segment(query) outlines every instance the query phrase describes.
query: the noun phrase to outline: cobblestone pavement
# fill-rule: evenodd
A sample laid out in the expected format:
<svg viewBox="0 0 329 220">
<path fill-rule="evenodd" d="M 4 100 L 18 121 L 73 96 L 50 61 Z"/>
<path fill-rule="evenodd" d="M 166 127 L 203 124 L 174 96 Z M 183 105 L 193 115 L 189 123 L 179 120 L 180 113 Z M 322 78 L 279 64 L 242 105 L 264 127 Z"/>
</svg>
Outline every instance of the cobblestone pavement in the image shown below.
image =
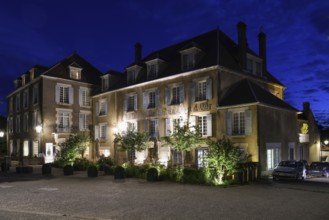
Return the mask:
<svg viewBox="0 0 329 220">
<path fill-rule="evenodd" d="M 47 177 L 41 176 L 41 167 L 34 167 L 34 174 L 16 174 L 12 172 L 0 175 L 0 219 L 34 219 L 149 219 L 281 219 L 329 219 L 329 209 L 327 203 L 329 196 L 329 184 L 326 179 L 318 178 L 313 178 L 302 182 L 288 181 L 273 182 L 272 180 L 261 180 L 252 184 L 240 186 L 222 187 L 216 187 L 180 184 L 168 182 L 149 183 L 144 180 L 131 178 L 118 181 L 113 179 L 113 176 L 105 176 L 101 174 L 95 178 L 88 178 L 85 172 L 77 172 L 72 176 L 63 176 L 61 170 L 53 169 L 52 175 Z"/>
</svg>

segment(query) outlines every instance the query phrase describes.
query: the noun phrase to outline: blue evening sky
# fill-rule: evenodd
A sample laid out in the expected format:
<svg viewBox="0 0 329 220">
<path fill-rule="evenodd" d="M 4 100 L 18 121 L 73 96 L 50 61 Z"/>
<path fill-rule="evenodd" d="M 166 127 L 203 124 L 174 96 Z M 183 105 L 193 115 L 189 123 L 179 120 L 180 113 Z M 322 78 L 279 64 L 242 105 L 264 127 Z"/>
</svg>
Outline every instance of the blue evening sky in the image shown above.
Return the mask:
<svg viewBox="0 0 329 220">
<path fill-rule="evenodd" d="M 139 41 L 143 46 L 143 55 L 219 27 L 235 41 L 237 41 L 236 25 L 238 21 L 244 21 L 247 25 L 247 37 L 249 46 L 258 53 L 257 35 L 261 29 L 267 34 L 267 54 L 269 71 L 287 87 L 285 94 L 285 100 L 297 109 L 302 109 L 302 103 L 306 101 L 310 102 L 316 118 L 321 124 L 329 125 L 329 1 L 325 0 L 175 0 L 117 0 L 58 0 L 54 1 L 38 0 L 0 0 L 0 115 L 6 115 L 6 96 L 14 89 L 12 81 L 36 64 L 51 66 L 74 52 L 78 53 L 103 73 L 111 69 L 123 71 L 125 66 L 131 63 L 134 57 L 134 44 Z"/>
</svg>

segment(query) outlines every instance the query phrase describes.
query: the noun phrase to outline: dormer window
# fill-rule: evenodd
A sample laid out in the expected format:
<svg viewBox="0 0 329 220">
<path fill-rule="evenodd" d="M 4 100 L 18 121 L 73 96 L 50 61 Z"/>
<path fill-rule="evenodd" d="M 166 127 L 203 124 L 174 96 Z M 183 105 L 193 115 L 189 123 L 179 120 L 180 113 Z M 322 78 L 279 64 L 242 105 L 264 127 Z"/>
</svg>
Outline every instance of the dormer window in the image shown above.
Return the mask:
<svg viewBox="0 0 329 220">
<path fill-rule="evenodd" d="M 156 63 L 152 63 L 148 65 L 147 68 L 147 79 L 153 79 L 157 77 L 158 73 L 158 64 Z"/>
<path fill-rule="evenodd" d="M 199 58 L 201 57 L 201 53 L 202 51 L 198 48 L 194 46 L 191 48 L 180 51 L 181 55 L 181 66 L 182 70 L 189 70 L 195 68 L 196 65 L 198 61 L 198 56 Z"/>
<path fill-rule="evenodd" d="M 79 80 L 81 80 L 81 70 L 83 69 L 76 67 L 71 66 L 69 67 L 70 71 L 70 79 Z"/>
<path fill-rule="evenodd" d="M 128 85 L 136 83 L 138 78 L 138 75 L 141 69 L 141 67 L 137 65 L 133 66 L 129 68 L 127 68 L 127 83 Z"/>
<path fill-rule="evenodd" d="M 248 54 L 247 53 L 247 58 L 246 69 L 247 73 L 254 74 L 252 75 L 262 76 L 262 59 L 259 58 L 255 56 Z"/>
<path fill-rule="evenodd" d="M 108 75 L 104 76 L 102 78 L 102 91 L 105 91 L 109 89 L 109 79 Z"/>
</svg>

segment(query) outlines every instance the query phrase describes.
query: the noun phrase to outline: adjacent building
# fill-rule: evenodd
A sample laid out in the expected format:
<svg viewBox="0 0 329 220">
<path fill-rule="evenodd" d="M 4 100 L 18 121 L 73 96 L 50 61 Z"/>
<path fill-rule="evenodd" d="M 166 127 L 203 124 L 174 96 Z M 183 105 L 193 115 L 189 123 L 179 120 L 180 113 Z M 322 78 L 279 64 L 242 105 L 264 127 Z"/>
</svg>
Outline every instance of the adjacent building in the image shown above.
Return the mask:
<svg viewBox="0 0 329 220">
<path fill-rule="evenodd" d="M 76 53 L 62 60 L 51 67 L 35 66 L 15 80 L 15 91 L 7 96 L 8 104 L 8 143 L 10 155 L 14 157 L 22 155 L 27 163 L 39 163 L 41 159 L 54 158 L 52 157 L 59 149 L 58 144 L 64 141 L 72 132 L 79 131 L 89 131 L 92 126 L 92 107 L 91 96 L 96 88 L 100 87 L 100 72 Z M 87 157 L 89 152 L 87 150 Z"/>
</svg>

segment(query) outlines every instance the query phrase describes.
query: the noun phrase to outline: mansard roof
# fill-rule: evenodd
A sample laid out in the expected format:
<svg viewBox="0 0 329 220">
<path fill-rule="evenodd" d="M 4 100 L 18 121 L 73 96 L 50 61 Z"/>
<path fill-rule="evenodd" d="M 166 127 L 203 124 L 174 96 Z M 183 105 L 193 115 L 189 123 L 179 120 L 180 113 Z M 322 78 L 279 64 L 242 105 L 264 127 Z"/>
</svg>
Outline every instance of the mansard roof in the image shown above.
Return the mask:
<svg viewBox="0 0 329 220">
<path fill-rule="evenodd" d="M 285 109 L 295 111 L 297 112 L 298 110 L 274 95 L 265 89 L 248 79 L 244 79 L 234 84 L 225 91 L 225 96 L 219 100 L 219 106 L 222 107 L 239 105 L 255 103 L 259 103 L 271 106 Z"/>
<path fill-rule="evenodd" d="M 229 37 L 219 29 L 215 29 L 192 38 L 185 40 L 181 42 L 155 51 L 147 55 L 138 63 L 131 63 L 127 68 L 135 65 L 144 66 L 140 64 L 154 59 L 159 58 L 167 62 L 166 68 L 158 74 L 158 78 L 179 74 L 183 72 L 181 68 L 181 55 L 180 51 L 195 47 L 200 49 L 202 52 L 202 57 L 192 70 L 204 68 L 217 65 L 228 68 L 242 74 L 242 75 L 247 74 L 252 77 L 259 78 L 259 77 L 244 72 L 238 60 L 238 45 Z M 281 82 L 273 76 L 267 70 L 261 78 L 264 81 L 277 84 L 283 86 Z M 247 53 L 259 57 L 254 51 L 247 47 Z M 146 81 L 145 76 L 137 83 Z"/>
</svg>

